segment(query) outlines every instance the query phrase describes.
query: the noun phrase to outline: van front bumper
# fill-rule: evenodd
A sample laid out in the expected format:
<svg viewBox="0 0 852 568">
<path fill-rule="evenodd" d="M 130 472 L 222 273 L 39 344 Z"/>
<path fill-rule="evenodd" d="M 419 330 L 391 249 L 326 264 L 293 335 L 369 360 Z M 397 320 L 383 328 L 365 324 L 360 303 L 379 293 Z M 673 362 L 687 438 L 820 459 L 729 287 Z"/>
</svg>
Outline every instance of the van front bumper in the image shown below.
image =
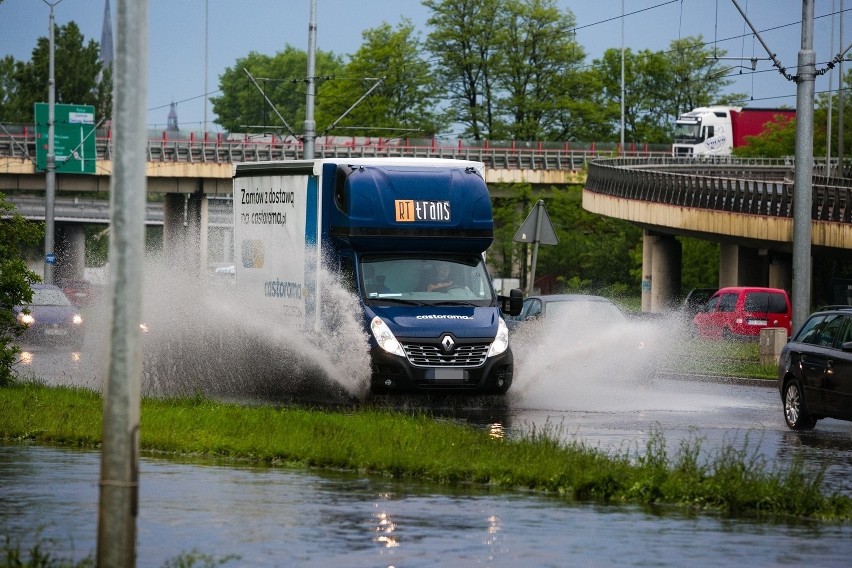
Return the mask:
<svg viewBox="0 0 852 568">
<path fill-rule="evenodd" d="M 414 365 L 405 357 L 391 354 L 378 347 L 373 347 L 371 351 L 372 368 L 371 391 L 375 393 L 442 391 L 452 392 L 505 393 L 511 384 L 513 377 L 513 356 L 510 348 L 498 356 L 486 358 L 484 364 L 474 367 L 452 366 L 426 366 Z"/>
</svg>

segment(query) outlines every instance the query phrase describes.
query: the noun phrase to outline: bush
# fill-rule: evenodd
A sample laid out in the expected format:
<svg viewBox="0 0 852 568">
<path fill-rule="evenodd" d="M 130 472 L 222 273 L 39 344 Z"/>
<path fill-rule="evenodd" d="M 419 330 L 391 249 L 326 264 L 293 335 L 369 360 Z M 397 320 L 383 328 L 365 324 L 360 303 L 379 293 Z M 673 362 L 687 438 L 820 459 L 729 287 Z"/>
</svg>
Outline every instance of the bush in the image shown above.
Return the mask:
<svg viewBox="0 0 852 568">
<path fill-rule="evenodd" d="M 14 211 L 14 206 L 6 202 L 4 194 L 0 193 L 0 386 L 6 386 L 12 382 L 12 368 L 15 362 L 18 348 L 14 342 L 22 330 L 13 308 L 18 305 L 31 301 L 32 296 L 31 285 L 39 281 L 39 275 L 28 269 L 24 257 L 24 252 L 27 246 L 38 246 L 44 234 L 43 226 L 28 221 Z"/>
</svg>

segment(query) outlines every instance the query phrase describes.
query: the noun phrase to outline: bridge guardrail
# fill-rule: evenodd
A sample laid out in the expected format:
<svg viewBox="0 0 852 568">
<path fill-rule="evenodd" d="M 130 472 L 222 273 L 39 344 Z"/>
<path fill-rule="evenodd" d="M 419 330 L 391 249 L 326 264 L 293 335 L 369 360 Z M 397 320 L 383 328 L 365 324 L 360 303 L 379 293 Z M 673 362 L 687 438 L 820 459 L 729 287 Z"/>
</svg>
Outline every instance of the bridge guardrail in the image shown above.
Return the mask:
<svg viewBox="0 0 852 568">
<path fill-rule="evenodd" d="M 485 162 L 487 167 L 497 169 L 560 170 L 576 171 L 583 168 L 588 160 L 620 154 L 632 156 L 662 156 L 670 154 L 670 147 L 666 145 L 630 144 L 621 152 L 617 145 L 588 143 L 502 142 L 481 141 L 481 148 L 470 142 L 446 145 L 433 140 L 420 140 L 413 142 L 403 139 L 388 140 L 382 139 L 345 142 L 340 139 L 330 137 L 319 139 L 315 147 L 315 158 L 364 157 L 422 157 L 467 159 Z M 234 140 L 201 138 L 173 139 L 163 137 L 148 139 L 147 160 L 151 162 L 222 163 L 298 159 L 303 156 L 303 144 L 291 139 L 256 140 L 249 138 Z M 34 159 L 36 149 L 36 139 L 33 131 L 19 126 L 19 133 L 10 133 L 8 129 L 0 132 L 0 156 Z M 112 160 L 111 137 L 97 136 L 96 141 L 97 158 L 101 160 Z"/>
<path fill-rule="evenodd" d="M 647 201 L 671 205 L 777 217 L 793 218 L 794 179 L 787 159 L 775 160 L 741 160 L 729 157 L 718 161 L 679 159 L 662 160 L 651 158 L 644 160 L 629 158 L 593 160 L 589 162 L 585 190 L 627 199 Z M 813 183 L 812 220 L 852 223 L 852 184 L 848 178 L 832 178 L 815 174 Z M 701 174 L 683 172 L 691 160 Z"/>
</svg>

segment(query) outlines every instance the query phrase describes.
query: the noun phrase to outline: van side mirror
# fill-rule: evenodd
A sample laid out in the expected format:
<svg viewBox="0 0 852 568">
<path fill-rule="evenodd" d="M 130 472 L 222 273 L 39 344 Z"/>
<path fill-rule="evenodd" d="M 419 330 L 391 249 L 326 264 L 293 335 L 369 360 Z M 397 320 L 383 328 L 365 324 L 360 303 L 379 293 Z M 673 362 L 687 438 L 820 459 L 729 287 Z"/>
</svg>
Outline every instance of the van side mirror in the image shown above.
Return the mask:
<svg viewBox="0 0 852 568">
<path fill-rule="evenodd" d="M 510 290 L 510 296 L 498 296 L 498 300 L 500 304 L 500 308 L 503 313 L 510 316 L 516 316 L 520 314 L 523 306 L 523 292 L 517 288 Z"/>
</svg>

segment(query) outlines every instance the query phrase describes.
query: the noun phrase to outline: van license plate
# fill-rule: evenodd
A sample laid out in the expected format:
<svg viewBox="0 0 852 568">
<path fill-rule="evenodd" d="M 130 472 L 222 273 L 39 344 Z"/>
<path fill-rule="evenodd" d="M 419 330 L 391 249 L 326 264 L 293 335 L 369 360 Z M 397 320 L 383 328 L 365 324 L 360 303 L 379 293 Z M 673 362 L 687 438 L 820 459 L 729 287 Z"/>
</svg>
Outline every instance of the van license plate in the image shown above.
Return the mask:
<svg viewBox="0 0 852 568">
<path fill-rule="evenodd" d="M 44 330 L 44 334 L 47 335 L 65 335 L 67 334 L 67 330 L 63 329 L 51 329 L 53 328 Z"/>
<path fill-rule="evenodd" d="M 462 369 L 446 368 L 437 368 L 429 370 L 428 374 L 431 375 L 430 379 L 437 381 L 463 381 L 465 378 L 465 371 Z"/>
<path fill-rule="evenodd" d="M 748 325 L 757 326 L 766 326 L 768 322 L 764 319 L 751 319 L 747 320 Z"/>
</svg>

